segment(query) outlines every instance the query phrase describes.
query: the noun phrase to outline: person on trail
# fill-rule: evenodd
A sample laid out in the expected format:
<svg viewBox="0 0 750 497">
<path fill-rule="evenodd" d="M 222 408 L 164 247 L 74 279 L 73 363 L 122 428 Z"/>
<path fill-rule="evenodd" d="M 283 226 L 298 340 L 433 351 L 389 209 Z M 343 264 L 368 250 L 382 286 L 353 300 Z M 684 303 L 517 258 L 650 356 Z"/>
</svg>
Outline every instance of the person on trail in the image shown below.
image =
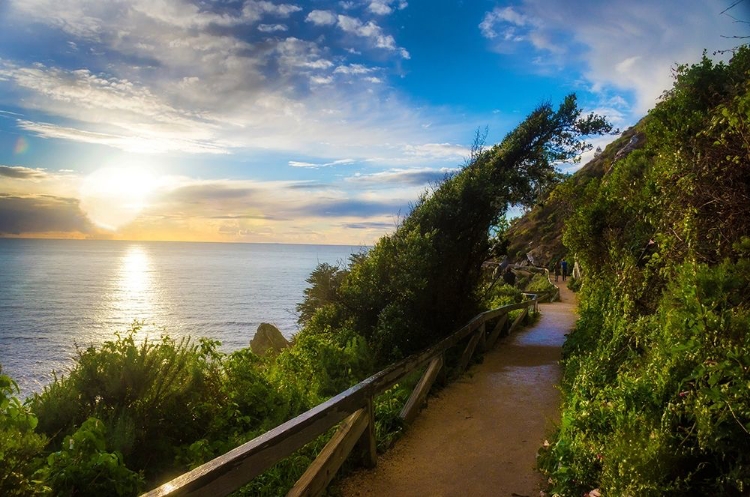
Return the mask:
<svg viewBox="0 0 750 497">
<path fill-rule="evenodd" d="M 516 276 L 514 272 L 512 271 L 510 266 L 508 266 L 505 271 L 503 275 L 503 279 L 505 283 L 511 286 L 515 285 Z"/>
<path fill-rule="evenodd" d="M 558 280 L 561 270 L 561 263 L 559 260 L 554 264 L 554 268 L 555 282 L 558 282 Z"/>
<path fill-rule="evenodd" d="M 560 262 L 561 266 L 562 278 L 563 282 L 566 281 L 567 269 L 567 261 L 564 259 Z"/>
</svg>

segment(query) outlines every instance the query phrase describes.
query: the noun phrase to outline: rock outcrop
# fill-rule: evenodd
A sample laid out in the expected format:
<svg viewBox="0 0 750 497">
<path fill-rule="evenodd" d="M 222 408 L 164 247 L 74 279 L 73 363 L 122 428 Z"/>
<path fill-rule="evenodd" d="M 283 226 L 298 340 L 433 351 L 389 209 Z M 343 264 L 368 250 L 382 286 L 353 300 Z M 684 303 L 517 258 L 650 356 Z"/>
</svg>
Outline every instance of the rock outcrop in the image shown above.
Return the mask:
<svg viewBox="0 0 750 497">
<path fill-rule="evenodd" d="M 276 355 L 285 348 L 290 346 L 290 343 L 274 325 L 267 323 L 261 323 L 258 328 L 255 335 L 250 343 L 251 350 L 256 354 L 262 356 L 271 356 Z"/>
</svg>

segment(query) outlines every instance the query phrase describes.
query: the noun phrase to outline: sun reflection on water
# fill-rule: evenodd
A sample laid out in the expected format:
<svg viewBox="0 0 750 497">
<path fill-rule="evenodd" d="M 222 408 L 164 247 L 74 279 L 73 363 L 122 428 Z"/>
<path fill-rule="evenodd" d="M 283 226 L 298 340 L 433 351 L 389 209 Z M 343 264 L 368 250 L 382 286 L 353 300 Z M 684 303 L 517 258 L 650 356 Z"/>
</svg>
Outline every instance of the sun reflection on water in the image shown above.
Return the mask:
<svg viewBox="0 0 750 497">
<path fill-rule="evenodd" d="M 131 323 L 132 320 L 147 321 L 153 319 L 154 307 L 153 300 L 155 296 L 152 262 L 147 249 L 141 245 L 135 244 L 129 246 L 121 258 L 118 274 L 116 281 L 112 310 L 114 314 L 112 318 L 116 320 L 128 319 Z"/>
</svg>

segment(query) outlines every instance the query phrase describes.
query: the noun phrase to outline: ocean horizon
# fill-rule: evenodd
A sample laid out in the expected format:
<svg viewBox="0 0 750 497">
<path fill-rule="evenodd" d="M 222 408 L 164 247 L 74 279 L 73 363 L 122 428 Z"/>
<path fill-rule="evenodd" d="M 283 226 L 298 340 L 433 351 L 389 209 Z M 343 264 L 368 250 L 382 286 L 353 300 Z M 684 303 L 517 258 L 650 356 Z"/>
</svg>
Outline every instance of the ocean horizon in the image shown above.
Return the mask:
<svg viewBox="0 0 750 497">
<path fill-rule="evenodd" d="M 365 246 L 189 242 L 171 242 L 0 238 L 0 363 L 3 372 L 17 381 L 23 397 L 40 390 L 53 379 L 53 372 L 63 376 L 74 363 L 76 349 L 99 345 L 130 329 L 134 322 L 144 323 L 137 339 L 157 339 L 165 334 L 177 339 L 184 337 L 207 338 L 222 341 L 221 351 L 228 352 L 248 346 L 261 322 L 274 323 L 288 339 L 298 331 L 296 305 L 302 301 L 307 278 L 319 263 L 346 264 L 351 255 L 367 250 Z"/>
</svg>

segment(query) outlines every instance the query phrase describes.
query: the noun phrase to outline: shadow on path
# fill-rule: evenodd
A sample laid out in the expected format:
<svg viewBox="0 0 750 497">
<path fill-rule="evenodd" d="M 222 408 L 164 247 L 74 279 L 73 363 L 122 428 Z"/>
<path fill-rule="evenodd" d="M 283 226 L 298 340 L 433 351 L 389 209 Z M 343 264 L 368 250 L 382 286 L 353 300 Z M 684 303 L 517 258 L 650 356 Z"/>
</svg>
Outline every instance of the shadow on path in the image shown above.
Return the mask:
<svg viewBox="0 0 750 497">
<path fill-rule="evenodd" d="M 557 388 L 561 379 L 560 356 L 562 343 L 575 322 L 575 296 L 560 282 L 561 302 L 540 305 L 542 316 L 536 325 L 506 338 L 485 354 L 483 362 L 472 367 L 467 374 L 430 399 L 428 408 L 423 410 L 403 438 L 387 453 L 380 457 L 376 469 L 359 471 L 341 483 L 343 496 L 485 496 L 489 497 L 538 496 L 542 478 L 534 469 L 536 454 L 546 435 L 559 419 L 559 392 Z"/>
</svg>

